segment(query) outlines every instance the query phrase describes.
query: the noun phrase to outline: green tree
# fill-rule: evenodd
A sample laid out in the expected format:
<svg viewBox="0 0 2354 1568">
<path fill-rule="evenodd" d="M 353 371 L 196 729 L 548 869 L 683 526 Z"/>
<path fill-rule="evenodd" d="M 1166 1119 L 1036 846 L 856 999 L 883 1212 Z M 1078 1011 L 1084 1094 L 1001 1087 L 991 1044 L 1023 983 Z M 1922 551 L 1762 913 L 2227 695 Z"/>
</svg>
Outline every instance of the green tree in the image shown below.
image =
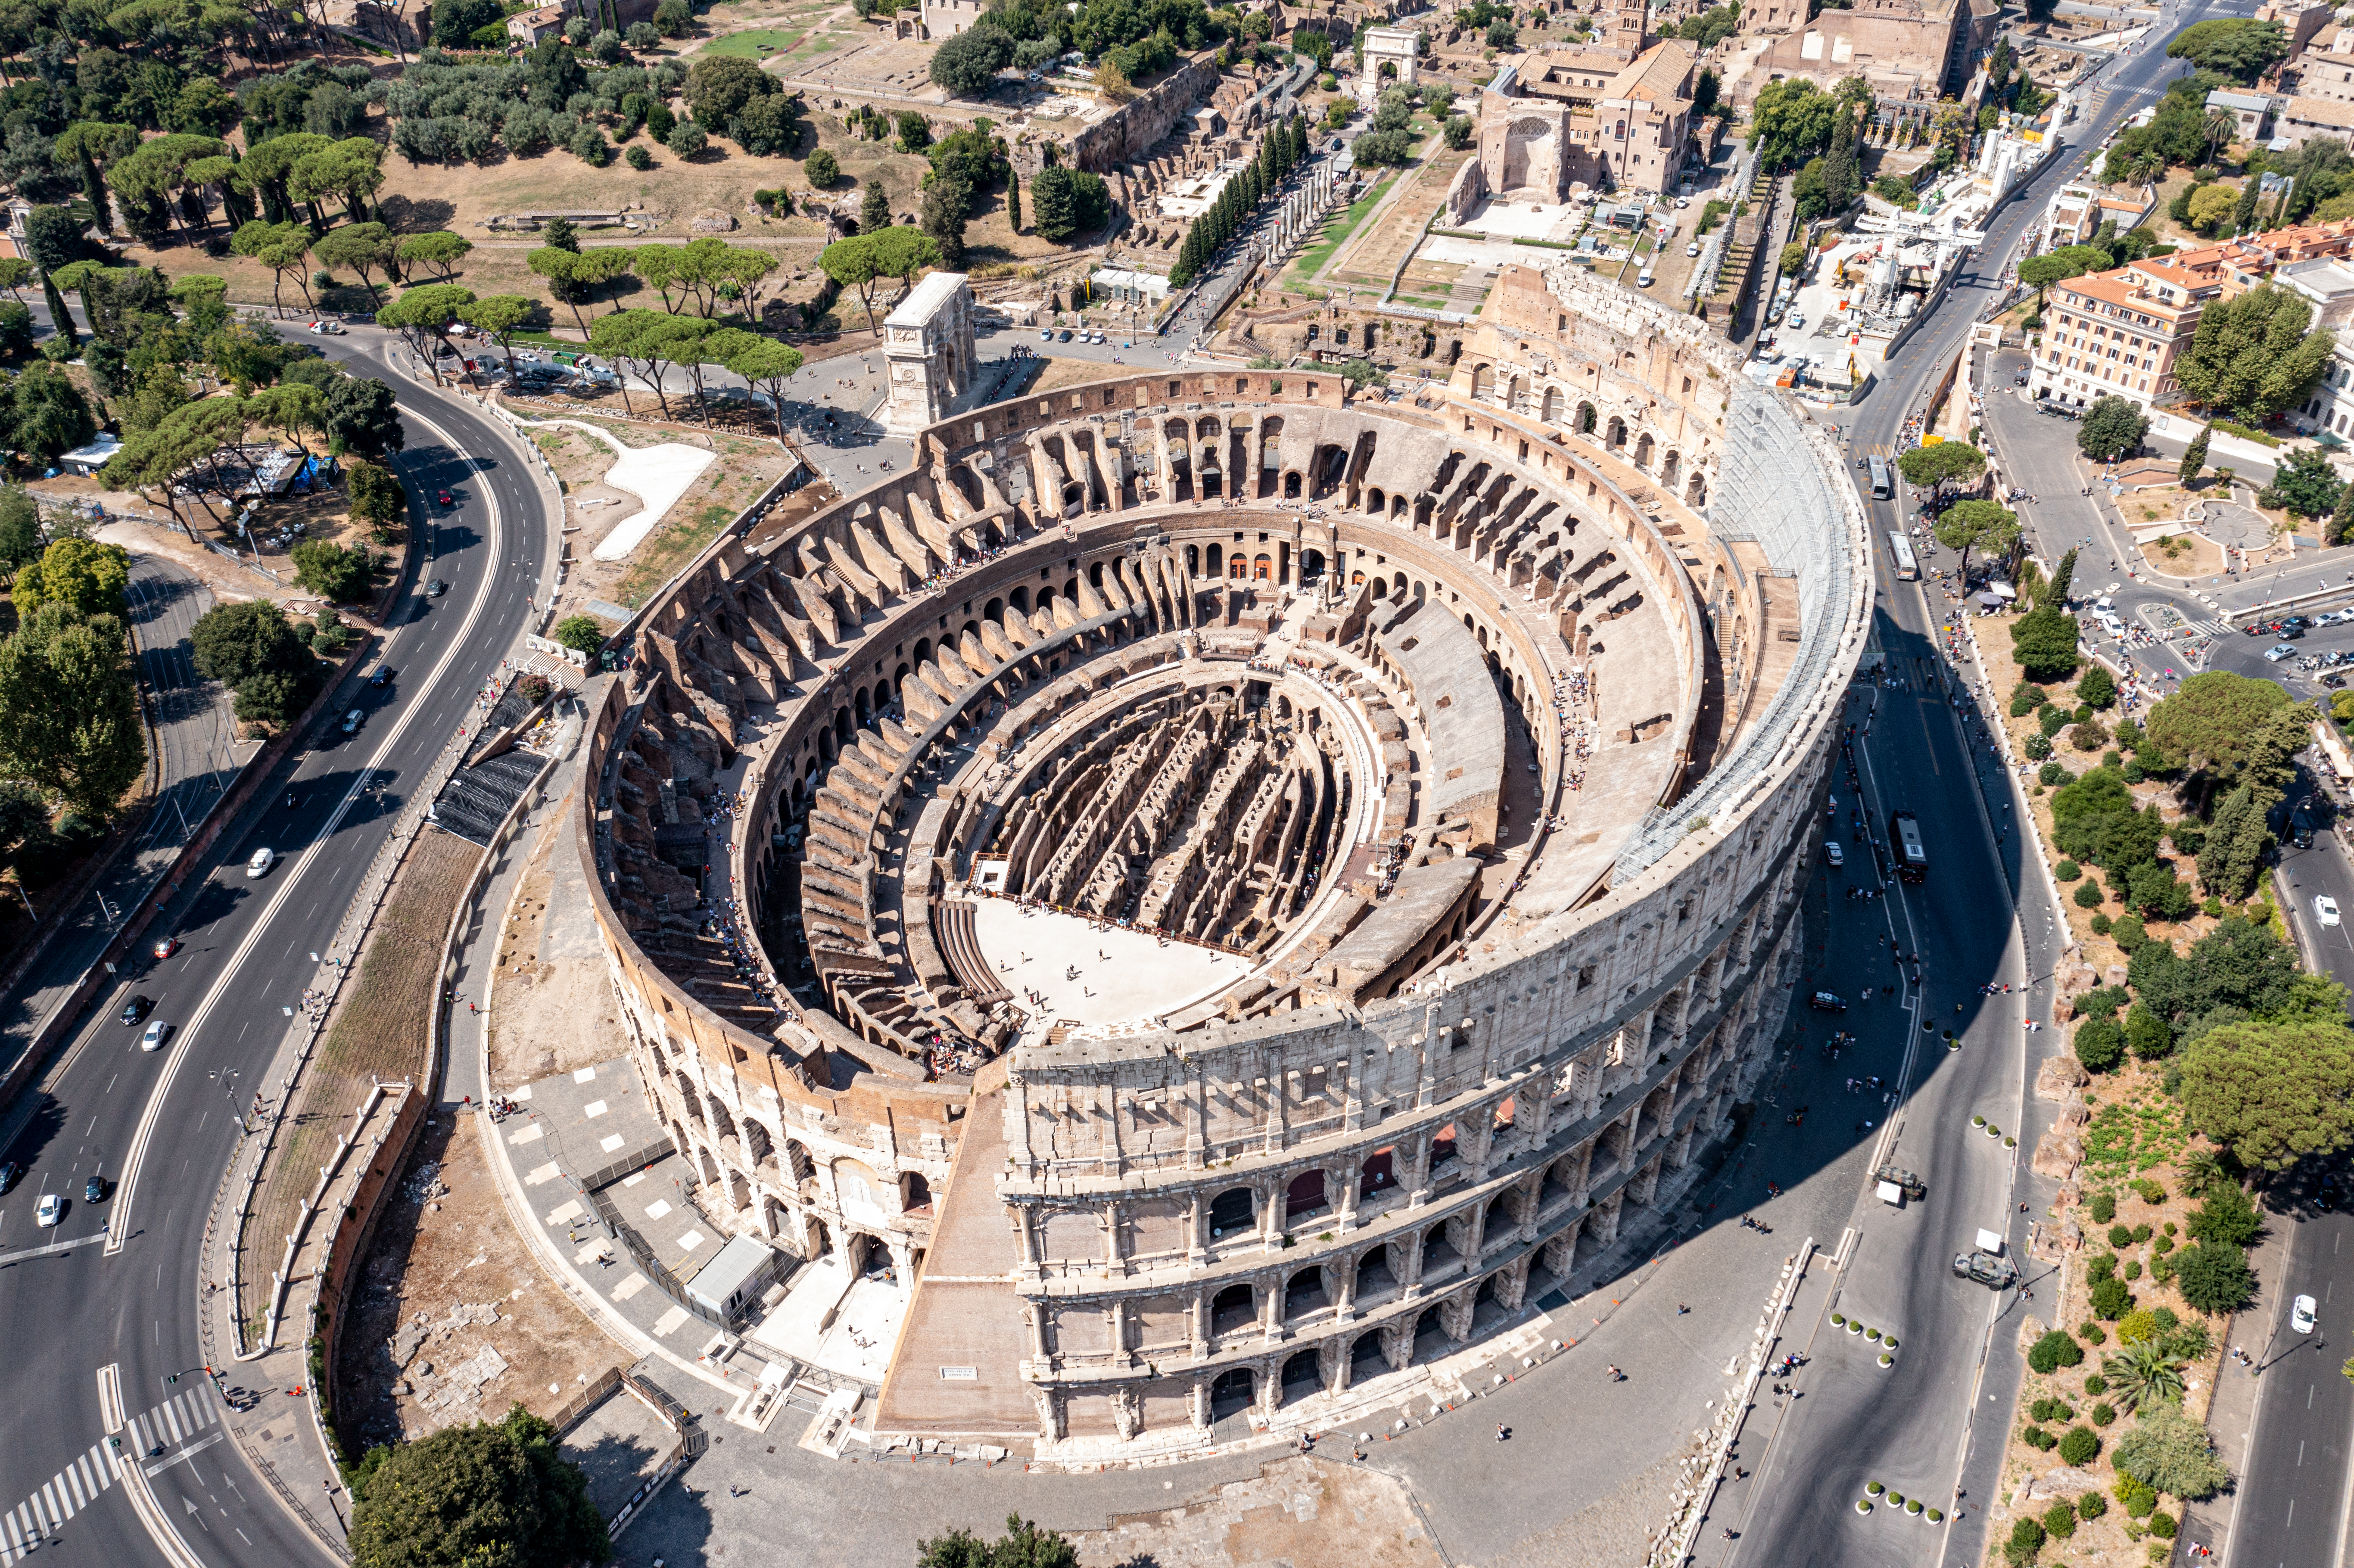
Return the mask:
<svg viewBox="0 0 2354 1568">
<path fill-rule="evenodd" d="M 216 607 L 200 617 L 192 630 L 193 662 L 198 673 L 235 690 L 260 673 L 299 669 L 308 659 L 295 638 L 281 607 L 267 599 Z"/>
<path fill-rule="evenodd" d="M 413 281 L 418 268 L 430 268 L 439 273 L 445 283 L 454 278 L 457 264 L 472 248 L 472 242 L 461 236 L 444 230 L 406 237 L 399 241 L 397 252 L 398 261 L 406 271 L 405 281 Z"/>
<path fill-rule="evenodd" d="M 2073 1049 L 2078 1060 L 2090 1073 L 2102 1074 L 2111 1071 L 2123 1060 L 2125 1044 L 2119 1026 L 2108 1018 L 2091 1018 L 2077 1025 Z"/>
<path fill-rule="evenodd" d="M 1967 443 L 1948 440 L 1913 448 L 1899 455 L 1898 467 L 1907 482 L 1915 488 L 1941 492 L 1949 484 L 1973 482 L 1985 472 L 1988 461 L 1985 452 Z"/>
<path fill-rule="evenodd" d="M 387 537 L 391 530 L 407 519 L 407 496 L 398 480 L 387 468 L 367 460 L 355 458 L 345 463 L 346 493 L 352 514 L 356 520 L 368 524 L 379 540 Z"/>
<path fill-rule="evenodd" d="M 2254 1244 L 2264 1229 L 2262 1213 L 2236 1181 L 2214 1180 L 2208 1184 L 2202 1204 L 2190 1214 L 2185 1228 L 2191 1238 L 2244 1247 Z"/>
<path fill-rule="evenodd" d="M 810 154 L 804 163 L 803 173 L 812 187 L 819 190 L 830 189 L 840 180 L 840 172 L 838 161 L 832 152 L 820 148 Z"/>
<path fill-rule="evenodd" d="M 878 280 L 895 277 L 907 279 L 938 260 L 938 248 L 930 237 L 914 228 L 895 226 L 833 242 L 819 254 L 818 265 L 837 285 L 856 290 L 870 321 L 870 331 L 880 336 L 874 308 L 874 287 Z"/>
<path fill-rule="evenodd" d="M 2022 1568 L 2033 1563 L 2046 1542 L 2046 1532 L 2039 1520 L 2032 1517 L 2021 1517 L 2016 1520 L 2003 1547 L 2005 1560 L 2009 1568 Z"/>
<path fill-rule="evenodd" d="M 2342 1023 L 2293 1022 L 2269 1023 L 2251 1021 L 2213 1028 L 2190 1045 L 2181 1068 L 2180 1097 L 2192 1126 L 2250 1167 L 2277 1171 L 2308 1156 L 2335 1154 L 2354 1142 L 2354 1037 Z"/>
<path fill-rule="evenodd" d="M 473 291 L 456 284 L 441 283 L 412 286 L 376 313 L 376 324 L 399 330 L 416 352 L 426 358 L 439 378 L 440 350 L 447 346 L 449 328 L 458 321 L 458 313 L 475 299 Z"/>
<path fill-rule="evenodd" d="M 1968 556 L 1974 548 L 1992 556 L 2006 554 L 2016 546 L 2020 535 L 2017 514 L 1995 501 L 1972 499 L 1956 502 L 1940 514 L 1935 525 L 1935 535 L 1940 543 L 1961 553 L 1960 571 L 1967 581 Z"/>
<path fill-rule="evenodd" d="M 2077 683 L 2076 694 L 2081 703 L 2094 709 L 2105 709 L 2113 704 L 2116 695 L 2115 681 L 2105 665 L 2094 663 Z"/>
<path fill-rule="evenodd" d="M 2276 22 L 2225 18 L 2195 23 L 2174 37 L 2166 51 L 2168 58 L 2189 60 L 2201 70 L 2212 71 L 2243 84 L 2253 83 L 2271 65 L 2287 57 L 2290 44 L 2285 29 Z"/>
<path fill-rule="evenodd" d="M 389 277 L 397 259 L 398 243 L 382 223 L 369 222 L 350 225 L 332 231 L 313 248 L 319 261 L 328 269 L 344 268 L 357 272 L 364 287 L 374 290 L 370 271 L 381 270 Z"/>
<path fill-rule="evenodd" d="M 419 1568 L 429 1563 L 503 1568 L 557 1568 L 607 1560 L 611 1548 L 579 1468 L 562 1456 L 556 1428 L 515 1404 L 502 1421 L 446 1427 L 418 1442 L 394 1446 L 375 1462 L 355 1503 L 349 1540 L 355 1568 Z"/>
<path fill-rule="evenodd" d="M 2110 267 L 2111 260 L 2107 253 L 2091 246 L 2065 246 L 2050 252 L 2028 258 L 2019 265 L 2019 277 L 2020 283 L 2038 289 L 2038 309 L 2040 313 L 2044 292 L 2052 284 Z"/>
<path fill-rule="evenodd" d="M 916 1568 L 1077 1568 L 1076 1550 L 1061 1535 L 1010 1513 L 1006 1521 L 1006 1534 L 991 1543 L 960 1529 L 919 1542 Z"/>
<path fill-rule="evenodd" d="M 16 633 L 0 642 L 0 774 L 25 779 L 55 795 L 92 822 L 110 821 L 122 797 L 145 772 L 146 752 L 122 620 L 112 613 L 85 616 L 62 598 L 25 612 Z"/>
<path fill-rule="evenodd" d="M 805 358 L 801 351 L 752 333 L 731 328 L 715 335 L 709 346 L 724 366 L 767 397 L 771 416 L 780 436 L 784 383 L 801 367 Z"/>
<path fill-rule="evenodd" d="M 601 624 L 593 617 L 584 614 L 575 614 L 558 622 L 553 630 L 553 639 L 566 647 L 593 657 L 602 646 L 605 638 Z"/>
<path fill-rule="evenodd" d="M 2278 712 L 2290 705 L 2290 695 L 2274 681 L 2243 676 L 2229 671 L 2210 671 L 2191 677 L 2151 709 L 2144 726 L 2147 739 L 2168 768 L 2189 768 L 2224 783 L 2235 782 L 2249 757 L 2249 745 Z"/>
<path fill-rule="evenodd" d="M 2080 450 L 2096 461 L 2113 461 L 2137 450 L 2148 428 L 2148 418 L 2129 398 L 2109 396 L 2097 398 L 2081 419 L 2076 440 Z"/>
<path fill-rule="evenodd" d="M 461 308 L 459 319 L 491 337 L 504 354 L 511 380 L 514 372 L 512 346 L 514 335 L 529 323 L 538 309 L 536 301 L 520 295 L 495 295 L 476 300 Z"/>
<path fill-rule="evenodd" d="M 937 47 L 928 69 L 929 79 L 955 96 L 978 99 L 986 96 L 995 83 L 996 73 L 1013 63 L 1014 39 L 995 26 L 975 26 L 946 39 Z"/>
<path fill-rule="evenodd" d="M 2204 1427 L 2170 1403 L 2161 1403 L 2141 1411 L 2134 1427 L 2115 1443 L 2110 1457 L 2114 1467 L 2156 1491 L 2196 1501 L 2217 1494 L 2230 1480 L 2230 1471 L 2215 1454 L 2213 1441 Z"/>
<path fill-rule="evenodd" d="M 20 617 L 29 617 L 45 602 L 61 603 L 81 617 L 110 615 L 119 619 L 127 616 L 125 594 L 130 556 L 122 546 L 67 535 L 48 544 L 37 560 L 26 561 L 17 570 L 13 589 L 14 607 Z"/>
<path fill-rule="evenodd" d="M 380 460 L 405 448 L 405 430 L 390 387 L 379 378 L 342 376 L 324 387 L 317 427 L 328 439 L 335 451 Z"/>
<path fill-rule="evenodd" d="M 2212 431 L 2211 422 L 2202 426 L 2199 433 L 2186 450 L 2179 471 L 2179 481 L 2186 486 L 2193 482 L 2204 469 L 2208 456 Z"/>
<path fill-rule="evenodd" d="M 892 225 L 892 207 L 887 190 L 877 174 L 867 176 L 860 209 L 859 227 L 860 234 L 871 236 Z"/>
<path fill-rule="evenodd" d="M 750 60 L 732 56 L 707 53 L 697 56 L 687 75 L 683 95 L 694 121 L 705 126 L 725 127 L 752 101 L 780 90 L 777 80 Z"/>
<path fill-rule="evenodd" d="M 2146 1405 L 2179 1400 L 2184 1388 L 2184 1360 L 2168 1352 L 2158 1340 L 2125 1343 L 2119 1352 L 2104 1356 L 2100 1373 L 2108 1386 L 2108 1397 L 2118 1409 L 2130 1412 Z"/>
<path fill-rule="evenodd" d="M 294 545 L 292 553 L 298 582 L 333 602 L 351 602 L 366 592 L 376 562 L 366 547 L 348 547 L 323 540 L 303 540 Z"/>
<path fill-rule="evenodd" d="M 2046 604 L 2014 620 L 2011 629 L 2014 656 L 2030 679 L 2046 682 L 2062 681 L 2079 666 L 2077 620 L 2054 607 Z"/>
<path fill-rule="evenodd" d="M 1837 102 L 1805 77 L 1791 77 L 1766 86 L 1758 93 L 1753 110 L 1748 143 L 1768 164 L 1779 164 L 1818 151 L 1829 144 L 1838 115 Z"/>
<path fill-rule="evenodd" d="M 236 253 L 252 258 L 273 271 L 273 309 L 282 314 L 282 284 L 291 274 L 299 284 L 307 308 L 312 302 L 305 274 L 312 245 L 311 231 L 305 225 L 295 222 L 270 223 L 257 219 L 240 226 L 232 238 L 231 245 Z"/>
<path fill-rule="evenodd" d="M 2267 283 L 2231 299 L 2212 302 L 2203 310 L 2188 350 L 2177 359 L 2177 376 L 2186 395 L 2199 403 L 2224 409 L 2242 421 L 2260 423 L 2275 417 L 2301 397 L 2330 357 L 2335 338 L 2327 331 L 2308 331 L 2312 308 L 2303 297 Z"/>
<path fill-rule="evenodd" d="M 0 487 L 0 577 L 9 576 L 25 564 L 39 558 L 45 547 L 37 507 L 27 492 L 16 485 Z"/>
<path fill-rule="evenodd" d="M 2304 517 L 2326 516 L 2334 511 L 2349 487 L 2338 478 L 2326 455 L 2317 448 L 2290 451 L 2277 468 L 2274 482 L 2260 492 L 2259 503 L 2268 507 L 2281 507 Z"/>
</svg>

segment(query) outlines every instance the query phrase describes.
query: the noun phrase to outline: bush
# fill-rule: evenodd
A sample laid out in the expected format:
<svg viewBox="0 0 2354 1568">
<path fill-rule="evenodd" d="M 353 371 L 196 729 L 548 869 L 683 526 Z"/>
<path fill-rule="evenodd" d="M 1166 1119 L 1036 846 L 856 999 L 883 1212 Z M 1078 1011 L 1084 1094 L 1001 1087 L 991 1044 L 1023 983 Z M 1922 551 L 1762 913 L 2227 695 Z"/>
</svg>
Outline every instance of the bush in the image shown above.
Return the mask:
<svg viewBox="0 0 2354 1568">
<path fill-rule="evenodd" d="M 2038 711 L 2048 700 L 2044 689 L 2031 683 L 2021 682 L 2014 689 L 2009 701 L 2009 715 L 2013 717 L 2024 717 Z"/>
<path fill-rule="evenodd" d="M 2120 1249 L 2132 1245 L 2134 1237 L 2130 1227 L 2122 1224 L 2115 1224 L 2109 1227 L 2108 1239 L 2112 1247 Z M 2121 1328 L 2120 1338 L 2127 1338 L 2125 1332 Z"/>
<path fill-rule="evenodd" d="M 2157 1182 L 2147 1178 L 2137 1178 L 2128 1184 L 2132 1190 L 2146 1202 L 2154 1206 L 2164 1203 L 2167 1195 L 2163 1188 Z"/>
<path fill-rule="evenodd" d="M 2046 1532 L 2041 1523 L 2032 1518 L 2020 1518 L 2015 1521 L 2011 1533 L 2003 1548 L 2006 1562 L 2013 1568 L 2021 1568 L 2033 1562 L 2045 1542 Z"/>
<path fill-rule="evenodd" d="M 2094 1426 L 2105 1428 L 2116 1420 L 2117 1411 L 2106 1402 L 2097 1402 L 2091 1408 L 2089 1416 Z"/>
<path fill-rule="evenodd" d="M 2091 1462 L 2101 1450 L 2100 1438 L 2089 1428 L 2080 1425 L 2073 1426 L 2060 1438 L 2059 1449 L 2062 1458 L 2071 1466 L 2081 1467 Z"/>
<path fill-rule="evenodd" d="M 584 614 L 576 614 L 562 620 L 553 630 L 554 640 L 568 649 L 593 656 L 602 645 L 604 635 L 601 623 L 593 617 Z"/>
<path fill-rule="evenodd" d="M 2111 928 L 2111 923 L 2108 916 L 2104 913 L 2097 913 L 2093 916 L 2088 923 L 2094 935 L 2107 935 Z"/>
<path fill-rule="evenodd" d="M 2083 875 L 2082 867 L 2073 859 L 2063 859 L 2058 863 L 2054 869 L 2055 879 L 2062 883 L 2073 883 Z"/>
<path fill-rule="evenodd" d="M 2124 1281 L 2112 1277 L 2098 1281 L 2092 1287 L 2090 1294 L 2091 1304 L 2096 1315 L 2103 1319 L 2114 1321 L 2132 1308 L 2135 1298 Z"/>
<path fill-rule="evenodd" d="M 2105 1392 L 2107 1386 L 2105 1379 L 2098 1373 L 2087 1374 L 2084 1381 L 2084 1392 L 2089 1396 L 2095 1396 Z M 2087 1327 L 2098 1327 L 2095 1325 L 2087 1325 Z"/>
<path fill-rule="evenodd" d="M 2087 878 L 2078 885 L 2073 895 L 2073 900 L 2081 909 L 2098 909 L 2104 901 L 2104 895 L 2097 879 Z"/>
<path fill-rule="evenodd" d="M 2148 941 L 2145 926 L 2137 916 L 2129 913 L 2114 920 L 2111 934 L 2113 938 L 2128 958 Z"/>
<path fill-rule="evenodd" d="M 820 148 L 810 154 L 804 164 L 804 174 L 813 188 L 821 190 L 830 189 L 839 181 L 840 173 L 838 162 L 834 154 L 827 150 Z"/>
<path fill-rule="evenodd" d="M 2172 1540 L 2176 1536 L 2178 1526 L 2175 1517 L 2161 1511 L 2156 1511 L 2151 1514 L 2147 1522 L 2149 1532 L 2162 1540 Z"/>
<path fill-rule="evenodd" d="M 2113 1193 L 2102 1192 L 2092 1196 L 2088 1206 L 2091 1218 L 2097 1224 L 2107 1224 L 2115 1219 L 2117 1208 Z"/>
<path fill-rule="evenodd" d="M 2105 1252 L 2091 1255 L 2085 1262 L 2086 1277 L 2088 1284 L 2114 1278 L 2116 1271 L 2117 1259 L 2114 1254 Z"/>
<path fill-rule="evenodd" d="M 2031 760 L 2041 761 L 2050 758 L 2052 750 L 2051 740 L 2043 735 L 2031 733 L 2024 738 L 2021 748 L 2024 755 Z"/>
<path fill-rule="evenodd" d="M 2064 765 L 2055 759 L 2043 764 L 2037 775 L 2040 783 L 2047 787 L 2057 788 L 2074 781 L 2074 777 Z"/>
<path fill-rule="evenodd" d="M 2114 1069 L 2126 1054 L 2123 1033 L 2114 1022 L 2105 1018 L 2093 1018 L 2078 1025 L 2073 1042 L 2073 1053 L 2088 1073 L 2105 1074 Z"/>
<path fill-rule="evenodd" d="M 2059 1439 L 2040 1426 L 2031 1424 L 2021 1430 L 2020 1438 L 2031 1446 L 2047 1452 L 2055 1447 Z"/>
<path fill-rule="evenodd" d="M 2237 1311 L 2253 1298 L 2254 1283 L 2243 1248 L 2227 1242 L 2201 1242 L 2170 1257 L 2177 1288 L 2190 1308 L 2212 1315 Z"/>
<path fill-rule="evenodd" d="M 626 164 L 634 171 L 643 172 L 652 169 L 654 165 L 652 156 L 642 144 L 631 143 L 623 154 Z"/>
<path fill-rule="evenodd" d="M 2062 1368 L 2077 1366 L 2083 1360 L 2083 1350 L 2076 1340 L 2063 1330 L 2055 1329 L 2045 1332 L 2031 1349 L 2028 1357 L 2030 1367 L 2038 1373 L 2047 1375 Z"/>
<path fill-rule="evenodd" d="M 322 540 L 305 540 L 295 545 L 292 550 L 298 583 L 333 602 L 349 602 L 365 592 L 376 563 L 373 555 L 364 547 L 346 547 Z"/>
<path fill-rule="evenodd" d="M 2077 1519 L 2073 1506 L 2065 1500 L 2053 1502 L 2041 1516 L 2041 1520 L 2049 1537 L 2055 1540 L 2065 1540 L 2072 1536 L 2077 1525 Z"/>
<path fill-rule="evenodd" d="M 2076 1499 L 2075 1507 L 2080 1518 L 2087 1521 L 2102 1518 L 2107 1510 L 2107 1501 L 2096 1491 L 2086 1491 Z"/>
</svg>

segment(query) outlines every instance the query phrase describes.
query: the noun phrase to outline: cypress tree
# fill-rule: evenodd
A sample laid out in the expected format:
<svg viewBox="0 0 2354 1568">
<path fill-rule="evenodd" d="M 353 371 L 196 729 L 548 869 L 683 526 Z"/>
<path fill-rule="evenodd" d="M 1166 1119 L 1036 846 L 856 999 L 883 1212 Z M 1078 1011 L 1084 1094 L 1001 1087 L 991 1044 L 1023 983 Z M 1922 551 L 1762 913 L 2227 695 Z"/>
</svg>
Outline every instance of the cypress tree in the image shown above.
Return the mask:
<svg viewBox="0 0 2354 1568">
<path fill-rule="evenodd" d="M 111 203 L 108 192 L 88 143 L 88 138 L 84 137 L 78 150 L 80 178 L 84 193 L 93 210 L 97 226 L 101 232 L 112 233 Z"/>
<path fill-rule="evenodd" d="M 45 270 L 42 275 L 45 300 L 56 332 L 62 336 L 69 347 L 78 347 L 81 339 L 64 299 L 53 280 Z"/>
<path fill-rule="evenodd" d="M 2354 484 L 2349 484 L 2342 491 L 2327 524 L 2327 543 L 2334 546 L 2346 542 L 2350 528 L 2354 528 Z"/>
<path fill-rule="evenodd" d="M 2194 480 L 2204 468 L 2209 451 L 2212 428 L 2211 423 L 2203 427 L 2185 452 L 2179 472 L 2179 481 L 2186 485 Z"/>
<path fill-rule="evenodd" d="M 1017 234 L 1021 227 L 1021 193 L 1018 172 L 1009 168 L 1006 203 L 1010 228 Z"/>
</svg>

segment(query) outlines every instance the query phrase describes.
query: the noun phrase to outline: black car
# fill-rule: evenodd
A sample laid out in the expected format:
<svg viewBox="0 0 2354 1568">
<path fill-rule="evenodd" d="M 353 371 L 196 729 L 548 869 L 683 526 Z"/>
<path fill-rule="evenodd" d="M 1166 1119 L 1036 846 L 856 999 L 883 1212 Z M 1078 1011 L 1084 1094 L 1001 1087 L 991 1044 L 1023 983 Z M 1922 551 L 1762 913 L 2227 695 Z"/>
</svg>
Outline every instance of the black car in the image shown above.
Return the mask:
<svg viewBox="0 0 2354 1568">
<path fill-rule="evenodd" d="M 1831 992 L 1819 991 L 1810 994 L 1808 1006 L 1818 1010 L 1838 1012 L 1847 1011 L 1848 1002 Z"/>
<path fill-rule="evenodd" d="M 374 674 L 369 683 L 372 687 L 383 687 L 387 683 L 394 673 L 390 667 L 381 667 Z"/>
<path fill-rule="evenodd" d="M 2284 623 L 2276 630 L 2277 637 L 2284 641 L 2293 641 L 2303 639 L 2306 634 L 2305 626 L 2290 623 Z"/>
<path fill-rule="evenodd" d="M 4 1194 L 14 1186 L 22 1175 L 22 1168 L 14 1162 L 0 1163 L 0 1194 Z"/>
<path fill-rule="evenodd" d="M 440 579 L 429 579 L 425 589 L 428 598 L 440 598 L 448 591 L 448 585 Z"/>
<path fill-rule="evenodd" d="M 2343 688 L 2348 683 L 2348 677 L 2341 673 L 2332 673 L 2323 677 L 2321 683 L 2324 687 L 2334 690 Z"/>
<path fill-rule="evenodd" d="M 95 1204 L 102 1202 L 106 1194 L 106 1185 L 101 1177 L 93 1175 L 86 1182 L 84 1192 L 84 1201 L 88 1203 Z"/>
<path fill-rule="evenodd" d="M 134 1026 L 143 1020 L 155 1005 L 154 998 L 135 994 L 128 999 L 120 1015 L 120 1022 L 125 1026 Z"/>
</svg>

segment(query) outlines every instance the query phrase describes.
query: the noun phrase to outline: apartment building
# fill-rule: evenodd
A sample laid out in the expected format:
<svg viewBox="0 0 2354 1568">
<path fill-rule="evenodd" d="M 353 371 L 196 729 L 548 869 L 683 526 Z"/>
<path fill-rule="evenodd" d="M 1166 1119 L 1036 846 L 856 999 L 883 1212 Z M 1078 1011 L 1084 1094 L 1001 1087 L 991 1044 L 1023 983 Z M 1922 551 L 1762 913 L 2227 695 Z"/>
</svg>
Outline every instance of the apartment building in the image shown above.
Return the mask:
<svg viewBox="0 0 2354 1568">
<path fill-rule="evenodd" d="M 2200 314 L 2210 301 L 2233 297 L 2290 268 L 2354 255 L 2354 218 L 2325 224 L 2296 226 L 2083 276 L 2054 285 L 2047 301 L 2045 333 L 2032 357 L 2030 386 L 2034 396 L 2084 405 L 2103 396 L 2123 396 L 2146 408 L 2179 391 L 2172 367 L 2196 330 Z"/>
</svg>

